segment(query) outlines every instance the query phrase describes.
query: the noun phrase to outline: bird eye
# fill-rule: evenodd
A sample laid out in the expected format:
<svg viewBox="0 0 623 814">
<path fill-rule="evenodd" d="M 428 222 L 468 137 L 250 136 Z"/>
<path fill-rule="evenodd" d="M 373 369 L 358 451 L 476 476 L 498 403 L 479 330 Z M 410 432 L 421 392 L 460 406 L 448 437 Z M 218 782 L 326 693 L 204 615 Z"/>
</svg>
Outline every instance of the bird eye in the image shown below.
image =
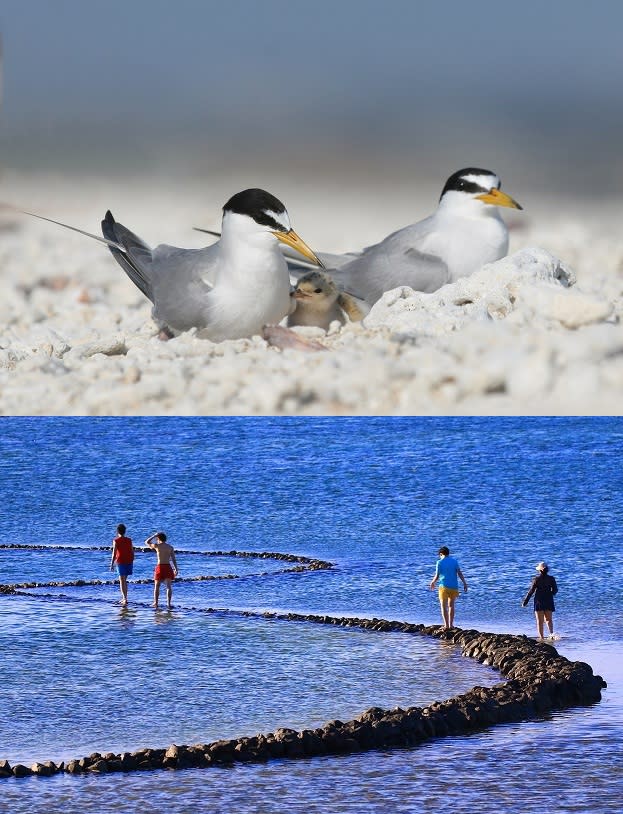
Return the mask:
<svg viewBox="0 0 623 814">
<path fill-rule="evenodd" d="M 322 289 L 320 288 L 316 288 L 314 291 L 314 293 L 319 294 L 317 293 L 322 293 Z"/>
</svg>

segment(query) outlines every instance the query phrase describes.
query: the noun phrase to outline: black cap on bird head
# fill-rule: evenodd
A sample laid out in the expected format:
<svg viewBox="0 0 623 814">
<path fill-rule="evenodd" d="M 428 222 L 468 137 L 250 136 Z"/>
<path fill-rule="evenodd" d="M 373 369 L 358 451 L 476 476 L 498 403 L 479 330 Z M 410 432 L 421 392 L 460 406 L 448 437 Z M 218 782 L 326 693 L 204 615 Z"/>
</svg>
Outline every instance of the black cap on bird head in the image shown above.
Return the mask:
<svg viewBox="0 0 623 814">
<path fill-rule="evenodd" d="M 226 202 L 223 208 L 224 213 L 229 212 L 248 216 L 260 224 L 271 228 L 277 231 L 289 231 L 283 221 L 287 219 L 286 208 L 280 200 L 267 191 L 257 188 L 253 188 L 236 193 Z M 286 213 L 286 219 L 280 217 Z"/>
<path fill-rule="evenodd" d="M 496 173 L 486 169 L 469 167 L 460 170 L 451 175 L 447 180 L 440 197 L 442 197 L 448 191 L 460 191 L 470 193 L 477 193 L 488 192 L 493 187 L 500 189 L 500 180 Z M 478 177 L 482 177 L 482 182 L 477 181 Z"/>
<path fill-rule="evenodd" d="M 521 210 L 523 207 L 507 194 L 500 189 L 501 185 L 500 179 L 495 172 L 483 168 L 468 167 L 456 172 L 448 178 L 440 196 L 440 202 L 447 193 L 465 193 L 468 199 L 474 199 L 488 205 L 500 207 L 507 207 Z"/>
</svg>

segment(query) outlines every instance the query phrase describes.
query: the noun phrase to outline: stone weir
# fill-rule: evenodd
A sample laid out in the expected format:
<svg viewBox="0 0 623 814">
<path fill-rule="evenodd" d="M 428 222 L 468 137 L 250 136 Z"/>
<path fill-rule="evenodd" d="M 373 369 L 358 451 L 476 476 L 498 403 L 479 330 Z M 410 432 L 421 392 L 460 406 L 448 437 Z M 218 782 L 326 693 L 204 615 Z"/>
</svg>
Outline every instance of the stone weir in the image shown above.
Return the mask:
<svg viewBox="0 0 623 814">
<path fill-rule="evenodd" d="M 176 578 L 176 583 L 246 579 L 258 577 L 271 577 L 283 574 L 311 571 L 329 570 L 334 567 L 333 563 L 315 558 L 279 552 L 251 552 L 235 550 L 225 551 L 213 551 L 177 549 L 177 556 L 190 555 L 204 557 L 240 558 L 279 561 L 293 564 L 279 570 L 240 574 L 222 574 L 218 575 L 202 574 L 190 577 Z M 5 595 L 18 594 L 25 590 L 47 588 L 90 587 L 117 584 L 117 577 L 113 579 L 78 579 L 71 581 L 56 581 L 44 582 L 36 581 L 8 584 L 0 584 L 0 594 Z M 68 551 L 72 552 L 83 551 L 105 551 L 110 553 L 110 546 L 77 546 L 61 545 L 53 546 L 41 544 L 20 544 L 0 543 L 0 550 L 34 550 L 47 552 Z M 153 577 L 129 580 L 130 584 L 153 584 Z M 144 547 L 135 547 L 135 553 L 144 553 L 151 554 L 151 549 Z"/>
<path fill-rule="evenodd" d="M 238 762 L 261 762 L 276 759 L 297 759 L 400 747 L 413 747 L 426 740 L 451 735 L 459 735 L 498 724 L 539 718 L 555 710 L 598 702 L 607 683 L 584 662 L 572 662 L 558 654 L 553 646 L 521 636 L 428 626 L 378 619 L 339 618 L 327 616 L 244 612 L 245 616 L 267 617 L 286 621 L 318 623 L 364 628 L 372 631 L 427 635 L 459 645 L 463 654 L 499 670 L 505 681 L 488 688 L 476 687 L 461 695 L 423 707 L 396 708 L 391 710 L 374 707 L 349 722 L 334 720 L 319 728 L 300 731 L 282 728 L 270 733 L 193 745 L 178 745 L 120 753 L 98 753 L 57 764 L 50 761 L 29 766 L 0 761 L 0 777 L 48 776 L 63 772 L 72 774 L 125 772 L 166 769 L 201 768 Z"/>
</svg>

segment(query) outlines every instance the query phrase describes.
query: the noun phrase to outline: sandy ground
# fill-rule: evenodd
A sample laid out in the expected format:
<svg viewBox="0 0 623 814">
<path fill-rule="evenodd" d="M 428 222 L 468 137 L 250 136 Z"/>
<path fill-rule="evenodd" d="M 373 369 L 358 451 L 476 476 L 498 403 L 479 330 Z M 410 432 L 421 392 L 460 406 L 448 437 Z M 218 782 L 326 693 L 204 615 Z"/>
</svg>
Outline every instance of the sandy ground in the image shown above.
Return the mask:
<svg viewBox="0 0 623 814">
<path fill-rule="evenodd" d="M 214 344 L 187 333 L 165 343 L 157 338 L 148 302 L 131 283 L 101 244 L 47 223 L 0 209 L 0 413 L 73 415 L 194 414 L 621 414 L 623 402 L 623 202 L 529 201 L 516 187 L 507 190 L 524 204 L 525 213 L 510 213 L 511 237 L 510 257 L 429 296 L 402 289 L 385 295 L 364 321 L 328 331 L 301 329 L 304 336 L 323 343 L 327 351 L 278 350 L 259 337 Z M 191 226 L 219 227 L 221 205 L 231 194 L 259 182 L 230 176 L 211 183 L 136 179 L 25 176 L 4 172 L 0 200 L 99 233 L 99 222 L 107 208 L 149 243 L 166 242 L 193 248 L 206 242 Z M 295 229 L 315 250 L 342 251 L 368 245 L 393 230 L 428 215 L 435 207 L 439 190 L 318 183 L 286 178 L 268 187 L 287 204 Z"/>
</svg>

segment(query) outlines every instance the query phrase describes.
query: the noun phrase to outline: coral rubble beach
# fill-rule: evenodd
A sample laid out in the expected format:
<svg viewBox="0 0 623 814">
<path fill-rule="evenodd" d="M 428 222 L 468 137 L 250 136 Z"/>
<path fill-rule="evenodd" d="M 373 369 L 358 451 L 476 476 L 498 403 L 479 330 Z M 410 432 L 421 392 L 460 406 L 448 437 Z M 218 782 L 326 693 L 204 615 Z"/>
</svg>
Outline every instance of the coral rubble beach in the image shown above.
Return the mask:
<svg viewBox="0 0 623 814">
<path fill-rule="evenodd" d="M 0 210 L 0 414 L 115 415 L 154 414 L 620 414 L 623 401 L 623 240 L 621 203 L 577 202 L 570 207 L 540 204 L 538 210 L 516 189 L 527 213 L 512 217 L 510 256 L 430 295 L 403 289 L 388 292 L 363 321 L 325 332 L 318 329 L 297 329 L 311 349 L 278 349 L 259 337 L 213 344 L 188 332 L 163 343 L 150 316 L 150 304 L 125 276 L 102 245 L 71 232 L 4 209 Z M 242 179 L 222 179 L 207 193 L 200 183 L 162 188 L 154 181 L 74 180 L 9 174 L 3 180 L 2 200 L 96 233 L 106 208 L 151 244 L 165 242 L 192 247 L 206 244 L 192 226 L 218 227 L 220 207 L 227 194 L 245 185 Z M 342 251 L 362 247 L 434 209 L 435 198 L 420 192 L 411 201 L 405 193 L 367 213 L 347 197 L 336 200 L 334 217 L 327 214 L 325 191 L 308 183 L 303 193 L 286 180 L 273 186 L 290 208 L 297 228 L 315 250 Z M 319 342 L 328 352 L 313 352 Z"/>
</svg>

